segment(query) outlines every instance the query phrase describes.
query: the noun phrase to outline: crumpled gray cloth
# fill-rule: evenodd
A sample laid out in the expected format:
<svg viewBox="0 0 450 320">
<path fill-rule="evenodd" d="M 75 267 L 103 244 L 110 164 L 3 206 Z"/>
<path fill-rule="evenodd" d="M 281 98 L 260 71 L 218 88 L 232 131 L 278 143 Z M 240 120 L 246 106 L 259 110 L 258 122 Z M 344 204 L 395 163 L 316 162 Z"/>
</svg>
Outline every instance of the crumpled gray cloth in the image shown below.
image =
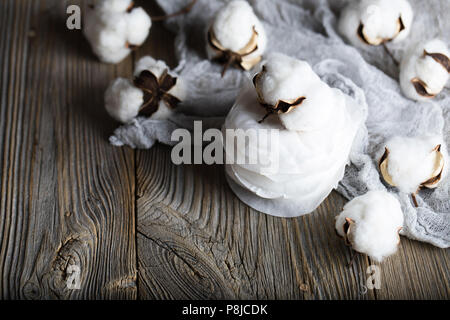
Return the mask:
<svg viewBox="0 0 450 320">
<path fill-rule="evenodd" d="M 448 88 L 432 101 L 419 103 L 409 100 L 402 95 L 398 82 L 398 67 L 382 47 L 371 47 L 367 49 L 357 49 L 348 44 L 337 32 L 337 18 L 347 0 L 249 0 L 257 15 L 262 21 L 269 37 L 269 51 L 277 51 L 309 62 L 321 77 L 332 86 L 339 87 L 339 82 L 349 79 L 363 90 L 369 109 L 365 128 L 356 141 L 350 156 L 351 161 L 337 190 L 349 200 L 370 190 L 386 188 L 378 172 L 377 164 L 384 141 L 396 135 L 413 136 L 427 134 L 443 134 L 446 143 L 450 148 L 450 96 Z M 239 90 L 250 75 L 238 69 L 230 69 L 223 79 L 220 74 L 221 66 L 207 60 L 205 50 L 206 32 L 213 15 L 227 1 L 223 0 L 199 0 L 189 14 L 170 19 L 166 25 L 177 34 L 175 45 L 179 65 L 176 71 L 190 83 L 188 99 L 179 111 L 187 116 L 178 115 L 169 121 L 157 121 L 140 118 L 129 124 L 118 129 L 110 141 L 116 145 L 126 145 L 139 148 L 150 148 L 156 140 L 170 145 L 170 131 L 177 127 L 190 127 L 195 119 L 208 120 L 210 127 L 218 127 L 237 96 Z M 396 194 L 401 203 L 405 218 L 405 223 L 402 234 L 410 238 L 430 243 L 446 249 L 450 243 L 450 178 L 448 177 L 437 189 L 421 191 L 418 196 L 419 208 L 413 206 L 409 195 L 400 193 L 394 187 L 388 189 Z M 448 44 L 450 25 L 450 0 L 410 0 L 415 13 L 412 31 L 408 39 L 398 44 L 387 44 L 396 60 L 400 60 L 406 48 L 421 40 L 439 37 Z M 186 5 L 187 0 L 156 0 L 166 12 L 175 12 Z"/>
</svg>

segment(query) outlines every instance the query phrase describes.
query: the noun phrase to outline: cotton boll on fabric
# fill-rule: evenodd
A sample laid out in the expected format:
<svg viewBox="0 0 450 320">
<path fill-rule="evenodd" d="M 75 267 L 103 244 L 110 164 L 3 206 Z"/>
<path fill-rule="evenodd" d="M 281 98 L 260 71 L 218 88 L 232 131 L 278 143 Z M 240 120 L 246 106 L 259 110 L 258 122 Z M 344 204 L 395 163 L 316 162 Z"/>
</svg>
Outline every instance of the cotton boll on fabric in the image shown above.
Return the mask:
<svg viewBox="0 0 450 320">
<path fill-rule="evenodd" d="M 307 63 L 279 54 L 272 54 L 264 61 L 262 71 L 255 76 L 254 85 L 243 89 L 226 119 L 223 127 L 223 131 L 240 129 L 244 131 L 277 130 L 279 137 L 274 143 L 276 151 L 269 147 L 251 143 L 236 151 L 244 155 L 246 151 L 257 150 L 260 156 L 259 163 L 255 164 L 241 163 L 234 163 L 226 166 L 227 177 L 234 192 L 248 205 L 260 211 L 277 216 L 298 216 L 312 212 L 328 195 L 337 185 L 342 178 L 349 159 L 349 153 L 357 131 L 365 119 L 362 109 L 353 99 L 345 95 L 339 90 L 328 87 L 312 70 Z M 288 113 L 273 106 L 268 106 L 268 101 L 280 106 L 280 100 L 294 100 L 299 96 L 305 97 L 304 101 L 296 106 L 292 106 Z M 266 170 L 262 163 L 277 164 L 275 171 Z M 263 121 L 268 109 L 272 110 L 269 116 Z M 225 146 L 231 143 L 225 139 Z"/>
<path fill-rule="evenodd" d="M 246 1 L 236 0 L 228 3 L 221 9 L 217 13 L 208 32 L 208 37 L 207 52 L 209 59 L 218 59 L 225 63 L 238 63 L 241 68 L 248 70 L 254 67 L 260 60 L 262 55 L 265 51 L 267 44 L 267 37 L 264 28 L 251 7 Z M 232 55 L 229 53 L 233 54 L 235 59 L 231 62 Z"/>
<path fill-rule="evenodd" d="M 403 93 L 409 98 L 414 100 L 423 101 L 432 98 L 441 92 L 448 81 L 450 69 L 450 54 L 447 45 L 442 41 L 438 39 L 437 39 L 414 45 L 407 53 L 402 60 L 400 67 L 400 83 Z"/>
<path fill-rule="evenodd" d="M 171 71 L 167 64 L 161 60 L 157 60 L 150 56 L 144 56 L 136 62 L 134 74 L 136 78 L 142 71 L 147 70 L 151 71 L 157 78 L 161 77 L 165 70 L 168 70 L 168 74 L 172 76 L 177 78 L 176 84 L 167 92 L 182 101 L 186 99 L 187 91 L 187 86 L 183 78 Z"/>
<path fill-rule="evenodd" d="M 94 7 L 87 12 L 83 31 L 94 52 L 102 62 L 109 63 L 118 63 L 128 56 L 131 51 L 131 47 L 142 45 L 148 36 L 151 25 L 151 20 L 147 13 L 141 8 L 132 8 L 132 1 L 125 1 L 116 0 L 112 1 L 100 1 L 95 4 Z"/>
<path fill-rule="evenodd" d="M 389 140 L 386 144 L 383 156 L 380 160 L 380 170 L 385 181 L 389 184 L 396 187 L 402 192 L 414 194 L 421 188 L 434 188 L 438 186 L 440 181 L 444 179 L 448 171 L 448 156 L 445 144 L 441 136 L 430 136 L 413 138 L 405 137 L 395 137 Z"/>
<path fill-rule="evenodd" d="M 258 46 L 260 50 L 264 50 L 266 46 L 266 39 L 265 32 L 256 16 L 247 1 L 236 0 L 231 2 L 221 10 L 218 13 L 212 25 L 212 30 L 219 43 L 226 48 L 232 51 L 237 52 L 245 46 L 251 38 L 253 26 L 259 34 Z"/>
<path fill-rule="evenodd" d="M 149 56 L 146 56 L 137 61 L 134 74 L 135 78 L 134 83 L 127 79 L 119 78 L 112 82 L 105 94 L 105 107 L 108 113 L 115 119 L 123 123 L 128 123 L 139 115 L 145 116 L 154 120 L 164 120 L 170 118 L 173 113 L 175 106 L 180 102 L 185 99 L 186 93 L 183 80 L 171 71 L 164 61 L 156 60 Z"/>
<path fill-rule="evenodd" d="M 119 78 L 114 81 L 111 84 L 108 88 L 105 94 L 105 107 L 109 115 L 116 120 L 123 123 L 128 123 L 138 115 L 140 107 L 141 107 L 144 101 L 144 95 L 143 91 L 135 87 L 129 79 Z"/>
<path fill-rule="evenodd" d="M 378 45 L 388 41 L 397 42 L 404 40 L 408 35 L 411 28 L 413 17 L 413 11 L 408 1 L 404 0 L 364 0 L 360 1 L 351 1 L 341 14 L 338 26 L 339 32 L 347 38 L 351 44 L 357 47 L 364 47 L 370 45 Z"/>
<path fill-rule="evenodd" d="M 380 261 L 396 252 L 400 240 L 399 236 L 399 232 L 403 226 L 403 215 L 399 201 L 392 195 L 384 191 L 370 191 L 364 195 L 355 198 L 346 204 L 343 210 L 336 218 L 335 228 L 339 235 L 344 238 L 349 245 L 356 251 L 367 255 L 376 261 Z"/>
</svg>

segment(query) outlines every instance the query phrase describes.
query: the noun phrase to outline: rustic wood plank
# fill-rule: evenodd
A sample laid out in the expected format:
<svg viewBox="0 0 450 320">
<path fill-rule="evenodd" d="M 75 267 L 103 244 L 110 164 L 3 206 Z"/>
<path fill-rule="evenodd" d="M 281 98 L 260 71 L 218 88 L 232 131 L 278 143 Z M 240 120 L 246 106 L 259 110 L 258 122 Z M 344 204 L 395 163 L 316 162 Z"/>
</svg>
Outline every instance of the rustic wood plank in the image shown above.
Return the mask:
<svg viewBox="0 0 450 320">
<path fill-rule="evenodd" d="M 294 219 L 281 219 L 260 214 L 241 203 L 227 187 L 222 166 L 176 166 L 171 163 L 169 147 L 158 146 L 150 151 L 133 151 L 126 148 L 111 148 L 106 141 L 115 126 L 103 110 L 103 93 L 109 81 L 118 75 L 131 76 L 133 62 L 145 53 L 166 60 L 171 67 L 176 65 L 173 54 L 173 36 L 158 23 L 154 24 L 149 41 L 131 57 L 117 67 L 100 64 L 91 53 L 80 32 L 70 32 L 65 29 L 65 1 L 4 0 L 0 2 L 0 260 L 0 299 L 107 298 L 176 299 L 236 298 L 333 299 L 449 299 L 449 262 L 448 251 L 403 238 L 399 253 L 381 264 L 381 289 L 365 291 L 366 268 L 373 263 L 366 257 L 357 254 L 354 265 L 347 266 L 351 253 L 333 231 L 334 215 L 340 211 L 345 201 L 334 192 L 314 214 Z M 81 266 L 81 290 L 69 290 L 66 286 L 69 265 Z M 145 2 L 144 6 L 153 16 L 161 13 L 154 3 Z M 135 216 L 136 210 L 138 219 L 137 234 Z"/>
<path fill-rule="evenodd" d="M 137 161 L 139 297 L 145 299 L 237 298 L 280 299 L 329 299 L 348 298 L 361 299 L 374 298 L 374 292 L 363 293 L 360 285 L 366 278 L 365 271 L 369 264 L 368 258 L 358 255 L 349 269 L 350 251 L 334 233 L 334 213 L 339 211 L 345 201 L 335 193 L 314 213 L 305 217 L 285 219 L 268 216 L 248 208 L 236 198 L 227 185 L 222 166 L 176 166 L 171 163 L 169 148 L 158 146 L 149 152 L 137 154 Z"/>
<path fill-rule="evenodd" d="M 356 255 L 354 264 L 348 267 L 352 253 L 334 233 L 334 217 L 341 209 L 345 201 L 334 192 L 316 212 L 308 216 L 292 219 L 280 219 L 261 214 L 247 207 L 237 199 L 226 185 L 222 168 L 218 166 L 175 166 L 170 163 L 169 148 L 158 146 L 153 150 L 136 152 L 137 181 L 139 297 L 143 299 L 271 298 L 302 299 L 368 299 L 443 298 L 448 297 L 448 252 L 423 244 L 403 238 L 399 253 L 380 265 L 381 275 L 381 290 L 367 290 L 367 268 L 374 263 L 363 255 Z M 173 36 L 158 24 L 153 26 L 151 38 L 136 55 L 136 59 L 145 54 L 150 54 L 174 66 L 171 44 Z M 153 14 L 162 14 L 155 5 L 149 4 L 146 9 Z"/>
<path fill-rule="evenodd" d="M 359 289 L 368 264 L 368 259 L 360 256 L 349 269 L 350 252 L 335 234 L 333 228 L 334 214 L 340 210 L 344 202 L 337 194 L 332 195 L 315 214 L 303 218 L 283 219 L 263 215 L 249 208 L 239 201 L 227 186 L 222 166 L 176 166 L 171 163 L 169 148 L 157 146 L 152 151 L 136 151 L 138 233 L 137 238 L 139 299 L 219 299 L 223 298 L 298 299 L 352 298 L 359 299 L 374 298 L 373 291 L 365 294 Z M 145 54 L 164 60 L 171 66 L 176 66 L 173 54 L 173 35 L 158 23 L 153 25 L 149 39 L 143 47 L 136 52 L 136 59 Z M 162 14 L 156 4 L 146 4 L 146 10 L 154 15 Z"/>
<path fill-rule="evenodd" d="M 113 148 L 108 143 L 107 138 L 115 126 L 107 117 L 103 107 L 103 93 L 108 82 L 118 74 L 131 73 L 131 58 L 116 68 L 96 61 L 80 31 L 68 31 L 65 26 L 67 1 L 49 1 L 4 0 L 0 2 L 1 107 L 0 146 L 1 185 L 0 220 L 0 299 L 79 299 L 136 298 L 135 200 L 134 155 L 130 150 Z M 81 289 L 69 290 L 66 283 L 71 265 L 80 266 Z"/>
<path fill-rule="evenodd" d="M 412 240 L 402 237 L 400 246 L 397 254 L 389 258 L 379 265 L 381 273 L 381 286 L 380 290 L 376 290 L 377 299 L 443 299 L 448 300 L 450 297 L 450 283 L 449 285 L 450 274 L 449 251 L 444 249 L 440 249 L 427 244 Z"/>
</svg>

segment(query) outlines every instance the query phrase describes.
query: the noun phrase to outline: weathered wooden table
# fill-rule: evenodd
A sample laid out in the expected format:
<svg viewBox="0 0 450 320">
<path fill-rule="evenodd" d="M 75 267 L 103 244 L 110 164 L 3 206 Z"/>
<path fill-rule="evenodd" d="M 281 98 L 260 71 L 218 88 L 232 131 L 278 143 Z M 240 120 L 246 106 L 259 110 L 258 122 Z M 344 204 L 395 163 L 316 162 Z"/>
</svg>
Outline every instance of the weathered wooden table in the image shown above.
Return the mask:
<svg viewBox="0 0 450 320">
<path fill-rule="evenodd" d="M 174 66 L 173 35 L 156 22 L 146 44 L 120 65 L 114 66 L 99 63 L 91 52 L 80 31 L 70 31 L 65 27 L 69 2 L 57 0 L 1 0 L 0 5 L 0 166 L 1 170 L 0 227 L 0 299 L 79 299 L 106 299 L 110 298 L 139 299 L 211 298 L 306 299 L 449 299 L 449 251 L 403 238 L 397 254 L 379 265 L 380 290 L 367 290 L 364 286 L 368 277 L 366 270 L 374 262 L 359 254 L 349 267 L 351 252 L 334 233 L 334 217 L 346 202 L 335 192 L 311 215 L 293 219 L 274 218 L 252 210 L 237 199 L 226 184 L 222 166 L 176 166 L 171 163 L 169 147 L 158 146 L 147 152 L 109 146 L 108 137 L 117 125 L 105 114 L 102 96 L 109 81 L 118 76 L 131 76 L 135 59 L 147 53 Z M 79 274 L 80 289 L 68 288 L 67 282 Z M 160 14 L 159 9 L 147 1 L 146 8 L 153 15 Z"/>
</svg>

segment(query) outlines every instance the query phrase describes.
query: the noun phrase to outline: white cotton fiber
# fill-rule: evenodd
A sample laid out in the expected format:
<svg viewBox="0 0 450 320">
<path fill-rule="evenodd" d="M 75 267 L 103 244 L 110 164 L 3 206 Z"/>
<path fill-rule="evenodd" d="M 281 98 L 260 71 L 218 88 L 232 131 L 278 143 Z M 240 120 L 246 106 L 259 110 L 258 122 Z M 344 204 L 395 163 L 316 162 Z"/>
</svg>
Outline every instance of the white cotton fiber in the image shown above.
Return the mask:
<svg viewBox="0 0 450 320">
<path fill-rule="evenodd" d="M 142 105 L 144 101 L 144 95 L 142 91 L 134 86 L 129 79 L 119 78 L 114 81 L 111 84 L 108 88 L 105 94 L 105 107 L 110 116 L 116 120 L 124 123 L 128 123 L 138 115 L 139 109 Z"/>
<path fill-rule="evenodd" d="M 400 239 L 398 233 L 403 226 L 403 215 L 399 201 L 392 195 L 384 191 L 370 191 L 364 195 L 355 198 L 346 204 L 343 210 L 336 218 L 336 229 L 339 235 L 343 237 L 347 237 L 354 250 L 361 253 L 366 254 L 371 258 L 377 261 L 381 261 L 386 257 L 396 252 L 398 245 Z M 347 218 L 352 220 L 348 234 L 344 234 L 344 226 Z"/>
<path fill-rule="evenodd" d="M 415 193 L 421 184 L 432 177 L 435 170 L 438 153 L 432 151 L 439 145 L 441 145 L 441 153 L 446 161 L 447 155 L 446 148 L 443 142 L 442 137 L 436 136 L 420 137 L 416 138 L 402 137 L 397 136 L 391 139 L 386 143 L 386 147 L 389 151 L 387 159 L 387 170 L 395 186 L 401 191 L 405 193 Z M 442 178 L 445 177 L 447 170 L 446 164 L 442 173 Z"/>
<path fill-rule="evenodd" d="M 130 46 L 138 46 L 142 45 L 149 33 L 151 26 L 151 20 L 147 13 L 141 8 L 135 8 L 130 11 L 128 9 L 131 5 L 133 1 L 127 1 L 116 0 L 112 1 L 99 1 L 94 7 L 87 12 L 83 31 L 93 50 L 100 60 L 107 63 L 117 63 L 121 61 L 131 53 Z"/>
<path fill-rule="evenodd" d="M 255 57 L 260 56 L 264 53 L 267 45 L 267 37 L 263 26 L 255 14 L 252 8 L 247 1 L 237 0 L 228 2 L 223 8 L 221 8 L 218 12 L 213 21 L 210 29 L 223 48 L 236 52 L 237 52 L 245 47 L 249 42 L 253 34 L 253 27 L 258 34 L 256 51 L 246 56 L 246 59 L 251 59 Z M 210 59 L 214 57 L 216 52 L 207 46 L 208 55 Z"/>
<path fill-rule="evenodd" d="M 151 26 L 151 22 L 150 18 L 147 13 L 143 9 L 139 7 L 140 8 L 135 8 L 126 16 L 128 24 L 127 25 L 127 39 L 130 44 L 139 46 L 143 44 L 147 37 L 149 33 Z"/>
<path fill-rule="evenodd" d="M 341 14 L 339 21 L 338 29 L 354 46 L 363 47 L 368 44 L 357 34 L 361 24 L 363 25 L 364 36 L 370 44 L 377 45 L 383 42 L 388 41 L 398 42 L 406 38 L 410 31 L 413 18 L 413 11 L 408 1 L 404 0 L 363 0 L 359 1 L 351 1 Z M 404 29 L 400 31 L 398 22 L 400 17 L 402 21 Z"/>
<path fill-rule="evenodd" d="M 256 85 L 260 93 L 260 99 L 265 103 L 275 106 L 279 100 L 287 102 L 303 97 L 306 99 L 300 105 L 287 113 L 280 113 L 278 116 L 285 127 L 289 130 L 307 131 L 319 129 L 329 124 L 329 118 L 333 113 L 334 105 L 339 104 L 340 95 L 338 95 L 317 76 L 307 62 L 295 59 L 282 54 L 272 54 L 262 63 L 265 71 L 257 78 Z"/>
<path fill-rule="evenodd" d="M 405 54 L 400 67 L 400 85 L 405 96 L 414 100 L 424 100 L 428 99 L 427 97 L 418 93 L 411 81 L 416 78 L 421 80 L 426 86 L 427 93 L 432 97 L 440 93 L 448 81 L 449 75 L 447 70 L 445 67 L 430 56 L 423 54 L 426 52 L 430 54 L 433 53 L 440 53 L 450 58 L 450 54 L 446 44 L 442 41 L 438 39 L 433 39 L 433 40 L 413 45 L 409 51 Z"/>
</svg>

